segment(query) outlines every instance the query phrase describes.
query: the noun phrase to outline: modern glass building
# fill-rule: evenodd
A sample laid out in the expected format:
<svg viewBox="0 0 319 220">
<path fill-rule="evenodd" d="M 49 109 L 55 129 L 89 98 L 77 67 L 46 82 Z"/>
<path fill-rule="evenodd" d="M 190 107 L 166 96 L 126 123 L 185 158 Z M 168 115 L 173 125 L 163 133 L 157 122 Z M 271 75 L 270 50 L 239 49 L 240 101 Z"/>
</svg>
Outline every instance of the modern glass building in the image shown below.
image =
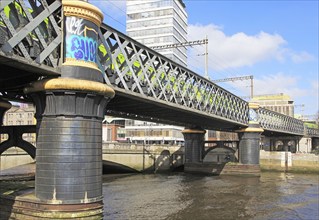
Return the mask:
<svg viewBox="0 0 319 220">
<path fill-rule="evenodd" d="M 127 35 L 140 42 L 150 47 L 167 45 L 172 44 L 187 42 L 187 14 L 185 9 L 185 5 L 182 0 L 127 0 L 127 14 L 126 29 Z M 184 66 L 187 65 L 186 47 L 178 47 L 176 48 L 162 49 L 156 51 Z"/>
</svg>

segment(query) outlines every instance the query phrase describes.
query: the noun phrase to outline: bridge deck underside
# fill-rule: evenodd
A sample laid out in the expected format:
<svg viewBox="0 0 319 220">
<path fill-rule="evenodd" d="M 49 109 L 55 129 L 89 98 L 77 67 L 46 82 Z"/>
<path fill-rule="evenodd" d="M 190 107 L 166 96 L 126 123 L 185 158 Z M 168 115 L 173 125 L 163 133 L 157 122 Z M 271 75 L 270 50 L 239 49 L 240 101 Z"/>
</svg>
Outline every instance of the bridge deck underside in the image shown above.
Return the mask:
<svg viewBox="0 0 319 220">
<path fill-rule="evenodd" d="M 149 99 L 142 99 L 138 97 L 130 96 L 122 93 L 116 92 L 116 95 L 110 102 L 107 106 L 107 110 L 111 110 L 106 114 L 114 116 L 130 118 L 140 120 L 159 122 L 159 123 L 177 125 L 187 127 L 193 127 L 197 126 L 205 129 L 218 130 L 229 131 L 233 131 L 245 126 L 246 125 L 236 124 L 232 121 L 227 121 L 224 119 L 220 119 L 213 116 L 209 114 L 194 110 L 187 109 L 173 104 L 163 103 Z M 129 114 L 122 114 L 127 113 Z"/>
<path fill-rule="evenodd" d="M 31 82 L 38 80 L 42 76 L 54 76 L 56 77 L 60 75 L 55 71 L 50 68 L 45 68 L 42 66 L 27 62 L 18 57 L 6 56 L 4 54 L 0 54 L 0 70 L 1 74 L 0 81 L 0 91 L 8 91 L 10 90 L 21 91 L 25 85 Z"/>
<path fill-rule="evenodd" d="M 261 134 L 268 137 L 301 137 L 304 135 L 300 135 L 299 133 L 299 135 L 295 133 L 284 132 L 282 131 L 283 132 L 272 130 L 263 130 L 265 131 Z"/>
</svg>

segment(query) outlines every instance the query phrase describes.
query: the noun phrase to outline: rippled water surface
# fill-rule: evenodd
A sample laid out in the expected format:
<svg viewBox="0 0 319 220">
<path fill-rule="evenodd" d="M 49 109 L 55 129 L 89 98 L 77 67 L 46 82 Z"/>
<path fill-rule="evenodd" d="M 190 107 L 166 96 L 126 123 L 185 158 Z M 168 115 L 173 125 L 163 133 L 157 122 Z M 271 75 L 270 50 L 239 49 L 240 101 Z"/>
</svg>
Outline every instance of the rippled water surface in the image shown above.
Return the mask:
<svg viewBox="0 0 319 220">
<path fill-rule="evenodd" d="M 290 174 L 278 173 L 262 173 L 262 177 L 224 176 L 205 176 L 180 173 L 174 174 L 132 175 L 120 176 L 104 176 L 103 192 L 104 196 L 104 219 L 188 219 L 192 220 L 209 219 L 295 219 L 315 220 L 319 219 L 319 175 Z"/>
</svg>

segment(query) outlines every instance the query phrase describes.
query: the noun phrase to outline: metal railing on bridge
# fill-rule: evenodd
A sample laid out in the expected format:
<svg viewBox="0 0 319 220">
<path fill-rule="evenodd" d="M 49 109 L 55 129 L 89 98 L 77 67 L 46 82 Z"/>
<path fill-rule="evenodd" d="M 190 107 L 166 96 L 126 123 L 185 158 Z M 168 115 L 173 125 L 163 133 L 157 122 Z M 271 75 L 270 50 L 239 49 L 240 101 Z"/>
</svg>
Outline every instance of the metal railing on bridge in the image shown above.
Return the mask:
<svg viewBox="0 0 319 220">
<path fill-rule="evenodd" d="M 113 87 L 138 94 L 143 97 L 149 97 L 155 100 L 162 100 L 168 103 L 179 105 L 183 107 L 197 110 L 206 113 L 242 124 L 248 124 L 248 103 L 235 95 L 220 87 L 205 78 L 178 64 L 112 28 L 106 25 L 102 25 L 100 36 L 102 46 L 100 46 L 100 62 L 104 65 L 105 79 L 106 83 Z"/>
<path fill-rule="evenodd" d="M 210 115 L 215 118 L 244 126 L 248 126 L 248 103 L 240 98 L 190 70 L 180 65 L 112 28 L 103 24 L 99 32 L 99 67 L 104 75 L 105 83 L 112 86 L 115 90 L 141 97 L 145 97 L 157 101 L 187 109 L 199 111 Z M 0 2 L 0 62 L 9 65 L 14 65 L 12 60 L 25 64 L 32 65 L 32 68 L 40 70 L 43 75 L 38 74 L 39 78 L 48 75 L 44 72 L 60 73 L 62 61 L 60 55 L 63 49 L 61 23 L 62 18 L 61 1 L 47 0 L 9 0 Z M 305 129 L 302 121 L 265 109 L 261 107 L 258 111 L 260 123 L 263 129 L 275 132 L 297 135 L 309 134 L 319 136 L 319 131 L 315 129 Z M 12 94 L 17 97 L 24 94 Z M 0 91 L 2 95 L 7 91 Z"/>
<path fill-rule="evenodd" d="M 23 63 L 31 63 L 36 66 L 40 66 L 43 70 L 49 67 L 55 68 L 59 66 L 60 46 L 62 40 L 61 27 L 61 1 L 43 0 L 39 1 L 29 0 L 28 1 L 22 0 L 8 1 L 1 1 L 0 8 L 0 42 L 1 48 L 0 52 L 1 58 L 7 57 L 11 59 L 19 60 Z M 54 68 L 49 71 L 56 71 Z"/>
<path fill-rule="evenodd" d="M 304 135 L 310 137 L 319 137 L 319 129 L 311 128 L 305 126 L 305 130 Z"/>
<path fill-rule="evenodd" d="M 262 128 L 265 130 L 273 132 L 283 133 L 303 136 L 304 134 L 304 125 L 303 121 L 294 118 L 289 116 L 272 111 L 265 108 L 258 108 L 257 112 L 259 116 L 259 122 Z"/>
</svg>

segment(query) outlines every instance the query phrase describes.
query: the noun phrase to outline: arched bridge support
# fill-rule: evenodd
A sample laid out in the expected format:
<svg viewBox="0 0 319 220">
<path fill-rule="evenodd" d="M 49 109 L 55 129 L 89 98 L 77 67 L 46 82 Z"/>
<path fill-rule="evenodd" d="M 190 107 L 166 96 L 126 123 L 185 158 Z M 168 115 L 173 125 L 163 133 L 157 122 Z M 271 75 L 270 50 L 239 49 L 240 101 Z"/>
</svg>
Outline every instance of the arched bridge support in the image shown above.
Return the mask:
<svg viewBox="0 0 319 220">
<path fill-rule="evenodd" d="M 37 128 L 33 125 L 21 125 L 19 126 L 1 126 L 0 129 L 0 134 L 6 134 L 8 135 L 8 139 L 0 144 L 0 155 L 5 151 L 12 147 L 18 147 L 22 149 L 32 157 L 32 159 L 35 159 L 36 155 L 36 147 L 30 143 L 22 139 L 24 138 L 22 137 L 24 133 L 35 133 Z"/>
<path fill-rule="evenodd" d="M 106 106 L 110 99 L 114 97 L 114 90 L 103 83 L 103 78 L 97 63 L 98 32 L 103 16 L 102 12 L 94 6 L 84 1 L 62 1 L 64 17 L 63 63 L 61 69 L 61 78 L 45 79 L 33 83 L 24 89 L 25 93 L 32 97 L 36 107 L 37 131 L 37 153 L 35 187 L 35 195 L 41 207 L 45 206 L 46 210 L 37 210 L 39 215 L 50 219 L 63 218 L 85 219 L 102 218 L 103 208 L 102 179 L 102 120 L 104 116 Z"/>
<path fill-rule="evenodd" d="M 301 145 L 300 147 L 301 138 L 297 136 L 280 136 L 276 137 L 266 137 L 265 140 L 267 140 L 268 144 L 267 142 L 268 147 L 263 150 L 267 151 L 288 151 L 294 153 L 300 151 Z"/>
<path fill-rule="evenodd" d="M 260 149 L 261 133 L 265 130 L 263 130 L 258 122 L 258 116 L 256 112 L 256 111 L 259 107 L 259 105 L 254 103 L 249 103 L 249 126 L 246 128 L 240 130 L 239 133 L 239 163 L 243 164 L 244 165 L 252 166 L 252 170 L 256 170 L 256 166 L 260 171 L 259 165 L 260 155 Z"/>
<path fill-rule="evenodd" d="M 184 136 L 184 146 L 185 150 L 184 157 L 185 158 L 184 165 L 184 171 L 188 172 L 192 172 L 196 171 L 196 165 L 202 163 L 205 152 L 204 146 L 205 142 L 205 135 L 206 131 L 200 128 L 193 128 L 195 129 L 189 128 L 185 128 L 182 132 Z"/>
</svg>

